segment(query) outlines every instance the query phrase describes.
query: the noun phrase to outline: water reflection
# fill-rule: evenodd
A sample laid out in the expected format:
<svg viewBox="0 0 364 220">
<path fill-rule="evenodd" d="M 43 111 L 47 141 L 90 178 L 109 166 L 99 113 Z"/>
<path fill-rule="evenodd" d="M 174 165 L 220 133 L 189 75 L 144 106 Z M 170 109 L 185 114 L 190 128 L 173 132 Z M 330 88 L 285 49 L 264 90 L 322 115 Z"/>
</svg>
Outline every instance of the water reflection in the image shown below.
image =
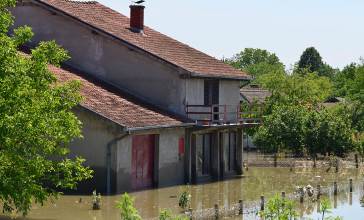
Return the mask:
<svg viewBox="0 0 364 220">
<path fill-rule="evenodd" d="M 244 199 L 244 205 L 255 201 L 259 202 L 260 195 L 264 195 L 266 199 L 277 193 L 284 191 L 288 195 L 292 193 L 297 185 L 304 186 L 308 184 L 315 186 L 319 184 L 324 188 L 333 185 L 333 181 L 337 181 L 339 186 L 339 192 L 337 196 L 334 196 L 332 191 L 324 192 L 324 196 L 329 196 L 335 208 L 334 213 L 341 213 L 343 208 L 351 207 L 355 210 L 345 214 L 359 216 L 364 216 L 364 208 L 360 207 L 360 199 L 363 195 L 363 177 L 362 173 L 355 169 L 342 170 L 340 173 L 330 172 L 325 172 L 325 169 L 296 169 L 292 172 L 285 168 L 251 168 L 245 173 L 243 178 L 188 187 L 184 186 L 180 186 L 137 192 L 131 194 L 135 197 L 136 206 L 143 218 L 152 218 L 157 216 L 160 210 L 166 208 L 170 209 L 175 213 L 182 212 L 178 206 L 178 195 L 184 190 L 188 190 L 192 196 L 191 206 L 195 210 L 210 208 L 217 204 L 221 207 L 238 203 L 239 199 Z M 35 206 L 26 220 L 59 220 L 63 219 L 72 220 L 118 220 L 120 217 L 115 207 L 115 203 L 119 196 L 102 197 L 102 209 L 98 211 L 92 211 L 91 196 L 87 197 L 81 196 L 82 202 L 79 202 L 80 196 L 63 196 L 54 204 L 48 203 L 43 207 Z M 311 216 L 317 219 L 319 210 L 319 206 L 315 203 L 305 200 L 303 205 L 299 207 L 299 213 L 303 216 Z M 354 183 L 354 194 L 348 193 L 349 179 L 352 178 Z M 260 219 L 254 214 L 244 216 L 244 219 Z M 349 216 L 345 216 L 345 220 L 356 219 Z M 11 219 L 8 217 L 0 217 L 0 220 L 6 220 Z"/>
</svg>

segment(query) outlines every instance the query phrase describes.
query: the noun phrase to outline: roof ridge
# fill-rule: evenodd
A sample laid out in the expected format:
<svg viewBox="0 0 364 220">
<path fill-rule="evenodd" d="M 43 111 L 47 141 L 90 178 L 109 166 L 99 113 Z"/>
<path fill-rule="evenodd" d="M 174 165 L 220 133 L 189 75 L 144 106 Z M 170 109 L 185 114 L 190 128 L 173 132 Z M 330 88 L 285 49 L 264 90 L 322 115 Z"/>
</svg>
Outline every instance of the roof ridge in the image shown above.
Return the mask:
<svg viewBox="0 0 364 220">
<path fill-rule="evenodd" d="M 81 3 L 88 4 L 92 4 L 99 3 L 95 0 L 63 0 L 66 1 L 76 3 L 78 3 L 83 4 Z"/>
<path fill-rule="evenodd" d="M 193 76 L 202 77 L 213 77 L 243 80 L 251 78 L 246 73 L 236 69 L 220 60 L 189 45 L 160 32 L 148 26 L 144 28 L 144 35 L 132 32 L 129 27 L 130 18 L 113 9 L 93 0 L 94 4 L 85 4 L 79 1 L 67 0 L 33 0 L 46 6 L 59 11 L 72 18 L 80 21 L 91 27 L 101 31 L 108 35 L 150 54 L 170 64 L 185 70 Z"/>
</svg>

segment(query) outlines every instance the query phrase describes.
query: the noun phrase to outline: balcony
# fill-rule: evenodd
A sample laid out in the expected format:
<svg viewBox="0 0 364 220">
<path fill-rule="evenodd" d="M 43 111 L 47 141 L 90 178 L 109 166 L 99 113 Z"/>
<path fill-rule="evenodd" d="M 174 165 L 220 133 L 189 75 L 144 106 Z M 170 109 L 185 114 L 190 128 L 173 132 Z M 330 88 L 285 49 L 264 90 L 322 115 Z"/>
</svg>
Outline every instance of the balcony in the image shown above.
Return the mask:
<svg viewBox="0 0 364 220">
<path fill-rule="evenodd" d="M 238 124 L 249 125 L 253 126 L 258 125 L 262 123 L 261 115 L 261 111 L 249 106 L 231 105 L 186 105 L 186 113 L 187 117 L 191 119 L 196 120 L 198 124 L 203 125 L 217 125 Z M 255 111 L 252 110 L 255 109 Z"/>
</svg>

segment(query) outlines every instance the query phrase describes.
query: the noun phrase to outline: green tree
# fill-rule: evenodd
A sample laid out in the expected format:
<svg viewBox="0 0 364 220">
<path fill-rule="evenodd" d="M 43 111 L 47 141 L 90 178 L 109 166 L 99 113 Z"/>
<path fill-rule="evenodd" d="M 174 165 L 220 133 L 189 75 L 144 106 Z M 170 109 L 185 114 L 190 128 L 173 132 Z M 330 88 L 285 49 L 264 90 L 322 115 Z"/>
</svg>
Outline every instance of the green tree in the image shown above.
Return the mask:
<svg viewBox="0 0 364 220">
<path fill-rule="evenodd" d="M 355 145 L 352 136 L 353 132 L 350 121 L 346 117 L 326 109 L 320 109 L 316 106 L 304 105 L 278 105 L 273 108 L 272 113 L 264 117 L 264 124 L 259 128 L 254 137 L 254 140 L 257 145 L 270 152 L 277 152 L 281 150 L 287 150 L 301 156 L 307 154 L 314 156 L 317 153 L 331 153 L 338 156 L 343 156 L 344 154 L 353 150 Z"/>
<path fill-rule="evenodd" d="M 245 48 L 245 49 L 231 58 L 224 61 L 229 64 L 238 69 L 245 71 L 251 75 L 256 77 L 257 76 L 274 72 L 285 73 L 284 66 L 280 61 L 276 54 L 266 51 L 268 50 L 249 48 Z"/>
<path fill-rule="evenodd" d="M 326 153 L 331 153 L 338 156 L 343 156 L 344 154 L 353 150 L 355 145 L 354 141 L 352 137 L 353 131 L 349 118 L 342 114 L 335 111 L 331 109 L 322 109 L 318 110 L 314 109 L 309 111 L 305 120 L 304 129 L 305 145 L 308 153 L 313 156 L 317 153 L 325 154 Z"/>
<path fill-rule="evenodd" d="M 304 135 L 304 128 L 303 124 L 307 114 L 306 109 L 300 106 L 288 105 L 278 105 L 273 107 L 272 113 L 264 117 L 264 124 L 260 126 L 254 137 L 254 141 L 256 145 L 263 147 L 266 151 L 271 152 L 277 152 L 283 150 L 288 150 L 293 152 L 298 155 L 303 153 Z"/>
<path fill-rule="evenodd" d="M 334 96 L 339 97 L 345 97 L 348 95 L 350 88 L 350 84 L 355 80 L 356 72 L 359 66 L 358 64 L 354 63 L 350 64 L 343 68 L 343 70 L 337 73 L 333 79 L 334 86 L 335 90 L 334 92 Z"/>
<path fill-rule="evenodd" d="M 261 49 L 249 48 L 245 48 L 244 50 L 237 54 L 232 58 L 231 59 L 227 59 L 226 61 L 231 64 L 238 69 L 240 69 L 244 70 L 250 66 L 262 63 L 266 63 L 271 65 L 282 64 L 277 56 L 273 53 L 268 52 L 267 50 Z"/>
<path fill-rule="evenodd" d="M 322 66 L 323 64 L 322 58 L 318 51 L 313 47 L 309 47 L 302 54 L 298 63 L 298 68 L 303 69 L 307 69 L 311 72 L 318 72 Z"/>
<path fill-rule="evenodd" d="M 299 60 L 295 72 L 300 74 L 303 75 L 307 72 L 311 72 L 310 73 L 314 72 L 318 74 L 320 76 L 325 76 L 330 78 L 334 76 L 337 71 L 337 70 L 332 68 L 331 66 L 326 63 L 324 63 L 321 56 L 317 50 L 313 47 L 309 47 L 304 51 Z"/>
<path fill-rule="evenodd" d="M 334 79 L 335 91 L 335 95 L 340 96 L 345 98 L 345 104 L 342 108 L 342 113 L 345 114 L 349 111 L 352 124 L 355 129 L 359 134 L 364 132 L 364 63 L 356 64 L 353 63 L 345 67 Z"/>
<path fill-rule="evenodd" d="M 4 212 L 16 211 L 26 215 L 30 209 L 33 202 L 42 204 L 50 197 L 57 197 L 60 189 L 75 189 L 78 182 L 91 177 L 91 170 L 82 165 L 84 160 L 80 158 L 70 159 L 66 158 L 69 152 L 68 145 L 70 141 L 81 136 L 80 127 L 81 123 L 71 111 L 80 101 L 81 97 L 78 91 L 80 86 L 79 82 L 71 82 L 59 85 L 54 75 L 48 70 L 48 64 L 56 65 L 68 58 L 67 53 L 53 42 L 43 42 L 27 56 L 19 54 L 17 48 L 29 40 L 33 35 L 29 27 L 21 27 L 15 30 L 13 36 L 8 36 L 9 29 L 14 21 L 8 9 L 16 4 L 16 0 L 3 0 L 0 4 L 0 144 L 0 199 Z"/>
<path fill-rule="evenodd" d="M 294 74 L 292 75 L 278 74 L 275 73 L 263 75 L 257 78 L 257 80 L 262 87 L 269 90 L 273 94 L 266 100 L 266 114 L 269 114 L 271 111 L 273 106 L 278 105 L 294 105 L 307 104 L 314 105 L 322 102 L 326 100 L 332 93 L 332 89 L 333 87 L 331 81 L 326 77 L 321 77 L 314 73 L 310 73 L 305 75 Z"/>
</svg>

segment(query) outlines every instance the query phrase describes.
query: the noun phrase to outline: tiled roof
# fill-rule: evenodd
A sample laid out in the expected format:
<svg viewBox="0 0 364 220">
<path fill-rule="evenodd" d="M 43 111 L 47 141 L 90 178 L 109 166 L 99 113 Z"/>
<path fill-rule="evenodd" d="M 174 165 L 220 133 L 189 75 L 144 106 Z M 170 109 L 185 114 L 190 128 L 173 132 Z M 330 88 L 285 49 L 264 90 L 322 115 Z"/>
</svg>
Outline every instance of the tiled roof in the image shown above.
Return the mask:
<svg viewBox="0 0 364 220">
<path fill-rule="evenodd" d="M 146 105 L 141 104 L 141 102 L 129 97 L 116 89 L 96 79 L 73 70 L 62 68 L 58 68 L 54 66 L 50 65 L 49 68 L 56 76 L 59 82 L 66 82 L 70 80 L 77 80 L 81 82 L 81 94 L 83 97 L 82 106 L 107 118 L 119 124 L 128 128 L 135 128 L 159 126 L 179 126 L 184 124 L 181 120 L 166 113 L 163 113 Z"/>
<path fill-rule="evenodd" d="M 144 34 L 136 33 L 130 30 L 130 22 L 129 18 L 95 1 L 82 1 L 60 0 L 34 0 L 42 3 L 66 14 L 78 20 L 102 31 L 119 39 L 137 47 L 155 56 L 164 60 L 189 72 L 192 76 L 215 77 L 242 79 L 249 78 L 247 74 L 228 65 L 183 43 L 177 41 L 148 27 L 144 27 Z"/>
<path fill-rule="evenodd" d="M 267 90 L 265 90 L 261 88 L 256 88 L 248 86 L 247 86 L 240 89 L 240 93 L 243 99 L 244 99 L 250 103 L 251 104 L 255 102 L 256 102 L 259 104 L 263 104 L 267 98 L 271 96 L 271 92 Z"/>
</svg>

